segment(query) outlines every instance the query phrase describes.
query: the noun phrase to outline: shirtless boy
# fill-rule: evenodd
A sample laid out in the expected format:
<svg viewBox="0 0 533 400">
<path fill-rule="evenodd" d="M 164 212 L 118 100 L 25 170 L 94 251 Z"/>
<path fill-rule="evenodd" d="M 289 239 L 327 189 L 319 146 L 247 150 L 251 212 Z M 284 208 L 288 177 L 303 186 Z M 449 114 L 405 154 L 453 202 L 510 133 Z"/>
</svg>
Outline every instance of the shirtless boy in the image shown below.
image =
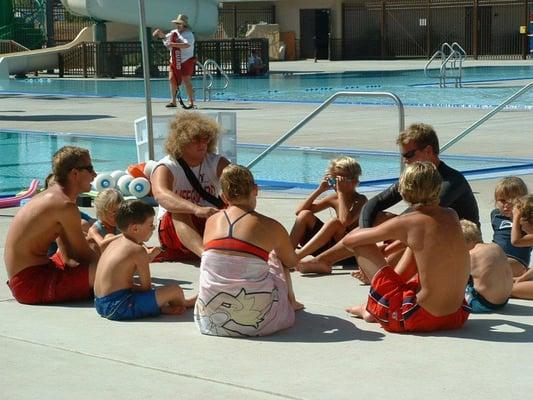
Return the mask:
<svg viewBox="0 0 533 400">
<path fill-rule="evenodd" d="M 155 213 L 152 207 L 138 199 L 120 204 L 116 217 L 117 226 L 121 230 L 122 235 L 108 244 L 98 263 L 95 280 L 95 306 L 98 313 L 103 317 L 113 320 L 127 320 L 162 314 L 181 314 L 189 307 L 194 306 L 196 298 L 185 300 L 183 291 L 179 285 L 175 284 L 152 289 L 149 262 L 160 252 L 159 248 L 148 249 L 143 246 L 144 242 L 150 239 L 154 229 L 154 217 Z M 139 275 L 139 284 L 134 283 L 134 273 Z"/>
<path fill-rule="evenodd" d="M 80 223 L 80 213 L 76 204 L 76 200 L 79 194 L 90 190 L 91 182 L 96 176 L 88 150 L 72 146 L 65 146 L 55 153 L 52 163 L 56 184 L 36 196 L 17 212 L 8 231 L 5 248 L 4 258 L 9 280 L 8 284 L 16 300 L 25 304 L 39 304 L 91 299 L 97 253 L 91 249 L 82 231 Z M 48 259 L 47 251 L 56 238 L 63 252 L 64 262 L 55 257 Z"/>
<path fill-rule="evenodd" d="M 512 269 L 505 253 L 500 246 L 494 243 L 487 244 L 482 242 L 481 233 L 477 225 L 470 221 L 461 219 L 460 223 L 470 254 L 471 276 L 467 285 L 465 298 L 473 313 L 490 313 L 506 305 L 513 286 Z"/>
<path fill-rule="evenodd" d="M 363 228 L 353 231 L 342 240 L 342 244 L 351 250 L 358 258 L 359 264 L 367 276 L 372 278 L 371 286 L 366 309 L 364 305 L 348 308 L 347 311 L 370 322 L 379 322 L 384 329 L 391 332 L 433 331 L 447 329 L 455 329 L 461 327 L 468 318 L 469 309 L 464 302 L 464 294 L 470 271 L 469 255 L 456 212 L 452 209 L 439 206 L 439 195 L 442 179 L 436 167 L 430 162 L 418 162 L 408 166 L 401 175 L 399 183 L 399 190 L 403 199 L 410 204 L 412 211 L 393 218 L 373 228 Z M 386 240 L 398 240 L 408 246 L 395 268 L 389 267 L 375 243 Z"/>
<path fill-rule="evenodd" d="M 298 207 L 296 211 L 297 218 L 292 228 L 290 236 L 294 247 L 301 245 L 295 251 L 299 260 L 310 254 L 317 254 L 321 253 L 341 240 L 347 231 L 357 227 L 361 209 L 367 200 L 366 196 L 359 194 L 356 190 L 361 172 L 361 167 L 353 158 L 344 156 L 331 160 L 325 175 L 317 188 Z M 335 217 L 325 222 L 321 221 L 315 214 L 328 208 L 335 210 Z M 319 196 L 332 188 L 335 192 L 318 200 Z M 310 268 L 304 272 L 315 272 Z"/>
</svg>

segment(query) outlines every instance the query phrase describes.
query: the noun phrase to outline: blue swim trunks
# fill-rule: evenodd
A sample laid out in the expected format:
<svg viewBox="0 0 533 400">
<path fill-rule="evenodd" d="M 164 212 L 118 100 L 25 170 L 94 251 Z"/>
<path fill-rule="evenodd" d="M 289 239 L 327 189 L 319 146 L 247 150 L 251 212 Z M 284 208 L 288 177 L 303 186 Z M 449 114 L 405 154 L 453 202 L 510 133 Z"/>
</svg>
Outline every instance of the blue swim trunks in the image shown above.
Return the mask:
<svg viewBox="0 0 533 400">
<path fill-rule="evenodd" d="M 103 317 L 112 320 L 129 320 L 152 316 L 156 316 L 160 315 L 160 309 L 156 301 L 155 290 L 140 292 L 134 291 L 130 289 L 122 289 L 102 297 L 95 297 L 94 303 L 97 312 Z"/>
<path fill-rule="evenodd" d="M 469 281 L 466 287 L 465 292 L 465 299 L 467 303 L 472 309 L 471 313 L 491 313 L 507 304 L 508 300 L 501 304 L 494 304 L 485 299 L 481 294 L 477 292 L 473 285 L 473 281 Z"/>
</svg>

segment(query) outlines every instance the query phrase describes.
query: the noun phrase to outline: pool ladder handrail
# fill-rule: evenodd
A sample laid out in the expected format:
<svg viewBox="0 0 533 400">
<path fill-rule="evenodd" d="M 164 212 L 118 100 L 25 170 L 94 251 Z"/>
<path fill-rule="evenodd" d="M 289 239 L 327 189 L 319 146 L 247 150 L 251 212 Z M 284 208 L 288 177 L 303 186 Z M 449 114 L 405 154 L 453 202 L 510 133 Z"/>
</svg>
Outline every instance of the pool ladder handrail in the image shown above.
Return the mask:
<svg viewBox="0 0 533 400">
<path fill-rule="evenodd" d="M 465 50 L 455 41 L 451 45 L 445 41 L 441 46 L 440 49 L 435 52 L 425 65 L 424 70 L 425 77 L 439 77 L 439 87 L 446 87 L 447 82 L 447 78 L 453 78 L 455 82 L 455 87 L 462 87 L 462 65 L 467 55 Z M 429 67 L 437 58 L 441 58 L 441 65 L 439 69 L 439 75 L 435 76 L 430 73 Z M 456 73 L 449 74 L 448 71 L 455 71 Z"/>
<path fill-rule="evenodd" d="M 203 65 L 198 63 L 201 67 L 203 78 L 203 101 L 211 101 L 211 94 L 213 90 L 221 91 L 225 90 L 229 85 L 230 80 L 228 76 L 216 61 L 211 59 L 207 59 L 203 64 Z M 221 87 L 213 87 L 214 83 L 214 78 L 211 72 L 208 67 L 213 66 L 214 68 L 224 79 L 224 85 Z"/>
<path fill-rule="evenodd" d="M 366 97 L 385 97 L 390 98 L 395 102 L 399 112 L 398 123 L 399 121 L 399 132 L 403 131 L 405 126 L 405 116 L 403 104 L 401 100 L 396 94 L 389 92 L 346 92 L 342 91 L 336 93 L 331 96 L 294 126 L 255 158 L 247 164 L 247 168 L 251 168 L 267 155 L 292 136 L 326 108 L 335 100 L 340 97 L 351 97 L 355 96 Z"/>
<path fill-rule="evenodd" d="M 448 149 L 467 135 L 480 126 L 489 119 L 500 111 L 507 105 L 522 95 L 533 87 L 533 81 L 522 88 L 514 94 L 508 98 L 495 108 L 478 120 L 471 125 L 462 132 L 457 135 L 441 147 L 440 151 L 441 153 Z"/>
</svg>

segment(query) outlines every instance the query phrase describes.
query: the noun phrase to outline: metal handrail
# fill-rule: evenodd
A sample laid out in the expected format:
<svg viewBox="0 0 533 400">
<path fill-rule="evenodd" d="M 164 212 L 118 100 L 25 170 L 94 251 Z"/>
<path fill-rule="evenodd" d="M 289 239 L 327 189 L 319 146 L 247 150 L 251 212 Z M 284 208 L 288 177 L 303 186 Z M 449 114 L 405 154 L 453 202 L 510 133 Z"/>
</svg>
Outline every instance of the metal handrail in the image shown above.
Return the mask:
<svg viewBox="0 0 533 400">
<path fill-rule="evenodd" d="M 432 76 L 430 75 L 428 70 L 430 65 L 436 58 L 440 56 L 441 57 L 443 56 L 442 52 L 439 50 L 435 52 L 426 64 L 424 68 L 424 73 L 426 77 L 435 78 L 438 76 Z"/>
<path fill-rule="evenodd" d="M 247 165 L 248 169 L 252 167 L 256 164 L 268 154 L 288 139 L 328 106 L 335 100 L 340 97 L 350 97 L 354 96 L 369 97 L 387 97 L 392 99 L 396 103 L 399 113 L 399 130 L 400 132 L 404 130 L 405 123 L 404 108 L 402 101 L 396 94 L 388 92 L 337 92 L 324 101 L 322 104 L 309 114 L 281 137 L 250 162 Z"/>
<path fill-rule="evenodd" d="M 205 102 L 207 97 L 210 102 L 211 98 L 211 92 L 214 90 L 225 90 L 229 85 L 230 80 L 228 76 L 216 61 L 211 59 L 209 59 L 204 62 L 203 66 L 203 95 Z M 214 66 L 216 70 L 218 70 L 224 79 L 224 85 L 221 87 L 213 88 L 214 83 L 214 79 L 211 73 L 208 69 L 210 65 Z M 206 83 L 208 75 L 211 82 Z"/>
<path fill-rule="evenodd" d="M 455 42 L 453 42 L 451 46 L 452 49 L 459 52 L 459 54 L 463 57 L 461 58 L 465 58 L 467 54 L 466 52 L 459 43 Z"/>
<path fill-rule="evenodd" d="M 196 60 L 196 64 L 201 71 L 202 73 L 202 82 L 203 102 L 207 101 L 206 98 L 206 82 L 208 76 L 209 78 L 211 83 L 213 80 L 212 74 L 208 70 L 204 68 L 204 64 L 203 64 Z"/>
<path fill-rule="evenodd" d="M 465 58 L 466 60 L 466 52 L 456 41 L 451 44 L 445 42 L 441 45 L 440 49 L 435 52 L 426 64 L 424 68 L 424 73 L 426 77 L 435 78 L 428 71 L 430 64 L 436 59 L 440 57 L 441 61 L 441 65 L 439 69 L 439 87 L 446 87 L 446 80 L 447 76 L 455 79 L 455 87 L 462 87 L 462 63 Z M 449 66 L 451 63 L 451 69 L 458 70 L 458 74 L 448 76 L 447 73 Z M 457 68 L 456 62 L 459 61 L 459 65 Z M 448 50 L 450 54 L 446 55 Z"/>
<path fill-rule="evenodd" d="M 497 113 L 504 107 L 511 102 L 533 87 L 533 82 L 531 82 L 503 102 L 497 107 L 475 122 L 469 127 L 459 134 L 453 138 L 451 140 L 441 147 L 440 152 L 442 152 L 446 150 L 456 143 L 471 132 L 493 116 Z"/>
</svg>

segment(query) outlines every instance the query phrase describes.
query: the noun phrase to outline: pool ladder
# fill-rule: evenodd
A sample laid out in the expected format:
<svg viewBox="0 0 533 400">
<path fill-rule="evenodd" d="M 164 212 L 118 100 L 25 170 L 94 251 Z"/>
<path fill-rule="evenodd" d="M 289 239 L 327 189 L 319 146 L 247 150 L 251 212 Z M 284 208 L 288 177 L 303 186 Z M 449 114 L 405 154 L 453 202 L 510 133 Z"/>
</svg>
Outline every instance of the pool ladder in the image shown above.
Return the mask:
<svg viewBox="0 0 533 400">
<path fill-rule="evenodd" d="M 455 87 L 462 87 L 462 64 L 466 57 L 466 52 L 457 42 L 453 42 L 451 45 L 446 42 L 441 45 L 440 50 L 436 51 L 425 65 L 424 71 L 425 77 L 438 78 L 439 80 L 439 87 L 446 87 L 448 78 L 454 80 Z M 433 62 L 440 60 L 441 63 L 438 76 L 432 74 L 433 69 L 428 68 Z"/>
<path fill-rule="evenodd" d="M 197 61 L 197 65 L 202 72 L 202 85 L 203 101 L 211 101 L 211 95 L 213 91 L 224 91 L 229 85 L 230 80 L 228 76 L 216 61 L 211 59 L 207 59 L 203 64 Z M 222 76 L 224 80 L 224 84 L 220 87 L 214 87 L 214 78 L 211 70 L 213 70 Z"/>
</svg>

